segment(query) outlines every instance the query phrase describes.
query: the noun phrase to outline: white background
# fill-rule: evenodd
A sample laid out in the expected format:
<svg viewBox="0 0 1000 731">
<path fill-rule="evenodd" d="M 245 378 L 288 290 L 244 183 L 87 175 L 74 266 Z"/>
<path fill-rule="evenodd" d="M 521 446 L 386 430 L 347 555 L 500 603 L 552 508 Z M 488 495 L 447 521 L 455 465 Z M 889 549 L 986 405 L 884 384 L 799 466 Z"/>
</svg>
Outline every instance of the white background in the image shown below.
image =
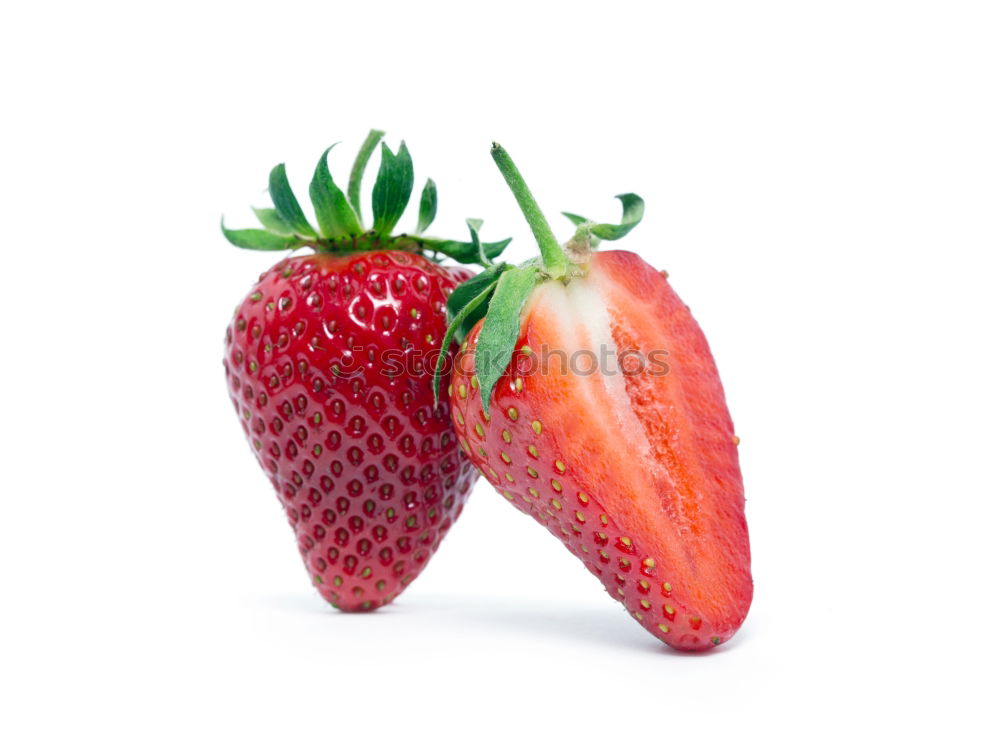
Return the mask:
<svg viewBox="0 0 1000 731">
<path fill-rule="evenodd" d="M 1000 14 L 992 2 L 381 3 L 20 3 L 0 11 L 2 78 L 2 485 L 0 496 L 0 726 L 6 728 L 665 728 L 996 728 L 998 587 L 998 247 L 1000 235 Z M 268 169 L 283 160 L 301 191 L 323 147 L 344 140 L 331 164 L 342 182 L 353 150 L 373 125 L 408 140 L 421 178 L 435 176 L 441 198 L 436 234 L 463 236 L 465 216 L 484 217 L 488 236 L 514 235 L 513 259 L 532 254 L 531 238 L 487 152 L 492 138 L 506 144 L 563 237 L 560 209 L 614 219 L 619 192 L 635 191 L 647 199 L 647 219 L 622 243 L 666 270 L 713 343 L 741 443 L 757 595 L 743 631 L 720 650 L 696 657 L 671 652 L 641 630 L 560 545 L 481 484 L 430 567 L 393 607 L 365 617 L 337 614 L 312 591 L 270 485 L 259 472 L 228 403 L 221 365 L 223 332 L 234 306 L 276 255 L 237 251 L 223 242 L 217 220 L 250 225 L 249 203 L 262 204 Z"/>
</svg>

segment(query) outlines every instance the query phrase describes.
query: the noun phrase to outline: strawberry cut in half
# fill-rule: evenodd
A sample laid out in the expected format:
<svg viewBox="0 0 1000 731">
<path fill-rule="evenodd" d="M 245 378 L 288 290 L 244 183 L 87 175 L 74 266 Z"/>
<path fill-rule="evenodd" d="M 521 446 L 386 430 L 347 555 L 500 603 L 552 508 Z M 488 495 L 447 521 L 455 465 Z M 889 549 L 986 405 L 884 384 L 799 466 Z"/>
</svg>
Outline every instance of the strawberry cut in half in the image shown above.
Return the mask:
<svg viewBox="0 0 1000 731">
<path fill-rule="evenodd" d="M 566 545 L 643 627 L 673 648 L 706 650 L 728 640 L 744 622 L 752 597 L 749 544 L 737 443 L 717 369 L 702 330 L 662 274 L 630 251 L 593 251 L 599 240 L 618 240 L 642 220 L 643 199 L 631 194 L 620 196 L 624 211 L 622 224 L 598 224 L 568 213 L 578 229 L 570 243 L 560 247 L 515 166 L 502 148 L 494 145 L 493 154 L 538 239 L 542 256 L 519 267 L 497 264 L 456 288 L 448 303 L 452 318 L 448 335 L 465 338 L 448 387 L 451 415 L 463 450 L 493 487 L 515 507 L 533 517 Z"/>
<path fill-rule="evenodd" d="M 383 133 L 372 132 L 357 156 L 346 195 L 331 179 L 324 151 L 309 189 L 318 224 L 309 223 L 290 188 L 282 164 L 272 170 L 269 189 L 275 207 L 254 210 L 264 229 L 222 230 L 233 245 L 256 250 L 312 249 L 314 253 L 287 258 L 266 271 L 238 306 L 226 333 L 224 362 L 231 400 L 256 458 L 273 485 L 294 532 L 308 573 L 322 596 L 337 608 L 352 611 L 372 610 L 391 601 L 421 572 L 462 510 L 476 473 L 459 448 L 446 403 L 436 403 L 432 390 L 432 368 L 423 364 L 422 354 L 437 354 L 446 330 L 446 299 L 472 273 L 463 267 L 444 267 L 425 254 L 446 255 L 460 263 L 488 264 L 510 240 L 487 244 L 478 239 L 479 220 L 469 221 L 471 242 L 428 238 L 423 233 L 434 218 L 437 202 L 435 185 L 429 179 L 421 195 L 416 234 L 391 234 L 411 195 L 414 169 L 404 143 L 395 155 L 383 143 L 382 160 L 372 196 L 374 222 L 371 228 L 362 225 L 360 199 L 361 176 Z"/>
</svg>

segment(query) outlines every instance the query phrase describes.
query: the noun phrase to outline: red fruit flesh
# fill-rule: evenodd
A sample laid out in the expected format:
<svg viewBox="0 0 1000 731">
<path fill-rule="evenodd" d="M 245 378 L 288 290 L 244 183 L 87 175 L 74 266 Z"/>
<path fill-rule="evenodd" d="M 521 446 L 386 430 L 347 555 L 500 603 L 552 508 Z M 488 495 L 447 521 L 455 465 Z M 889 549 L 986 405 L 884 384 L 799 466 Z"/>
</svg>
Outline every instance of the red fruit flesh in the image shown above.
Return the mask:
<svg viewBox="0 0 1000 731">
<path fill-rule="evenodd" d="M 526 305 L 512 365 L 493 391 L 489 418 L 483 413 L 473 363 L 480 323 L 471 332 L 452 379 L 452 416 L 463 447 L 487 479 L 514 504 L 543 524 L 589 567 L 645 628 L 672 647 L 703 650 L 728 640 L 744 621 L 752 596 L 749 546 L 735 436 L 715 364 L 700 328 L 663 276 L 631 252 L 609 251 L 593 254 L 587 274 L 566 284 L 550 281 L 537 287 Z M 625 365 L 615 375 L 603 375 L 599 366 L 602 347 Z M 662 359 L 669 369 L 664 373 L 651 360 L 643 370 L 627 350 Z"/>
<path fill-rule="evenodd" d="M 343 610 L 370 610 L 390 602 L 420 573 L 463 508 L 476 472 L 460 452 L 451 424 L 447 402 L 434 406 L 430 370 L 416 357 L 403 362 L 402 353 L 437 353 L 445 328 L 445 302 L 452 289 L 470 275 L 465 269 L 445 269 L 417 255 L 399 250 L 348 254 L 317 254 L 284 260 L 265 273 L 238 308 L 227 331 L 225 365 L 230 394 L 257 459 L 270 478 L 296 535 L 305 565 L 322 596 Z"/>
</svg>

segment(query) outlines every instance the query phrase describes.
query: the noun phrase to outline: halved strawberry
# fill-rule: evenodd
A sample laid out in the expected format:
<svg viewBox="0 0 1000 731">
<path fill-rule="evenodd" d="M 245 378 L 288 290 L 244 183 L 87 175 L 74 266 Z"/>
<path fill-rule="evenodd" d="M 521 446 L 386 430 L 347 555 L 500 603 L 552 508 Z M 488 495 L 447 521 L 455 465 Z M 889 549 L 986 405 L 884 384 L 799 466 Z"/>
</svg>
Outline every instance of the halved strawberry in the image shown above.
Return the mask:
<svg viewBox="0 0 1000 731">
<path fill-rule="evenodd" d="M 455 367 L 449 391 L 453 420 L 461 446 L 484 476 L 508 501 L 543 524 L 573 552 L 648 631 L 681 650 L 710 648 L 730 638 L 744 621 L 752 596 L 749 546 L 736 439 L 713 358 L 699 326 L 663 276 L 634 253 L 623 251 L 591 252 L 593 239 L 618 239 L 641 220 L 643 204 L 636 195 L 621 196 L 626 211 L 622 225 L 595 224 L 573 215 L 580 229 L 565 250 L 559 248 L 512 162 L 496 145 L 493 151 L 539 239 L 543 257 L 518 268 L 497 265 L 456 289 L 448 305 L 455 315 L 450 329 L 454 334 L 487 306 L 486 317 L 471 328 Z"/>
</svg>

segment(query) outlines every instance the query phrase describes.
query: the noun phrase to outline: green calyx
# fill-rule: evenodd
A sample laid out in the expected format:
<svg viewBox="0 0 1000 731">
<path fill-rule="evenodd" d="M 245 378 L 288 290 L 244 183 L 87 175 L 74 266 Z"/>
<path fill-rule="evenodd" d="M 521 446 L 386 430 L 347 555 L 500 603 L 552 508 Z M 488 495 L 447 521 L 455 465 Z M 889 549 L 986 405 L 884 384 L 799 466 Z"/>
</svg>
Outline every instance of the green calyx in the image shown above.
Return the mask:
<svg viewBox="0 0 1000 731">
<path fill-rule="evenodd" d="M 642 198 L 632 193 L 627 193 L 616 196 L 621 202 L 623 209 L 622 220 L 620 224 L 604 224 L 596 223 L 576 214 L 566 212 L 562 214 L 577 226 L 577 230 L 567 247 L 573 249 L 578 248 L 587 249 L 596 248 L 601 240 L 614 241 L 622 238 L 641 222 L 644 212 L 644 202 Z"/>
<path fill-rule="evenodd" d="M 270 173 L 268 189 L 274 207 L 252 209 L 263 229 L 229 229 L 222 223 L 222 231 L 227 240 L 237 247 L 258 250 L 291 250 L 306 247 L 322 252 L 346 252 L 394 249 L 448 256 L 459 263 L 489 265 L 504 249 L 511 239 L 495 242 L 481 242 L 477 232 L 483 221 L 469 218 L 470 242 L 428 237 L 423 234 L 435 219 L 437 208 L 437 189 L 433 180 L 428 179 L 420 195 L 417 227 L 414 233 L 393 234 L 393 230 L 407 207 L 413 191 L 414 181 L 412 160 L 404 142 L 395 153 L 382 141 L 383 131 L 371 130 L 352 165 L 346 194 L 334 181 L 328 166 L 328 155 L 335 145 L 331 145 L 321 156 L 309 186 L 309 195 L 315 214 L 316 226 L 310 222 L 290 186 L 284 164 L 277 165 Z M 371 202 L 373 223 L 370 228 L 364 223 L 360 197 L 362 181 L 369 160 L 381 141 L 381 162 L 373 189 Z"/>
<path fill-rule="evenodd" d="M 522 311 L 533 290 L 541 283 L 548 280 L 566 282 L 585 274 L 590 252 L 603 240 L 620 240 L 641 221 L 644 211 L 643 198 L 631 193 L 617 196 L 623 207 L 622 221 L 618 224 L 597 223 L 573 213 L 563 213 L 578 228 L 566 246 L 560 246 L 537 202 L 508 153 L 495 142 L 491 150 L 492 157 L 511 190 L 537 241 L 541 255 L 518 266 L 503 263 L 493 264 L 455 289 L 447 303 L 450 323 L 441 347 L 433 382 L 435 401 L 439 398 L 440 378 L 452 339 L 463 339 L 479 320 L 484 320 L 475 351 L 475 371 L 479 381 L 483 410 L 489 415 L 489 403 L 495 386 L 509 366 L 520 330 Z"/>
</svg>

